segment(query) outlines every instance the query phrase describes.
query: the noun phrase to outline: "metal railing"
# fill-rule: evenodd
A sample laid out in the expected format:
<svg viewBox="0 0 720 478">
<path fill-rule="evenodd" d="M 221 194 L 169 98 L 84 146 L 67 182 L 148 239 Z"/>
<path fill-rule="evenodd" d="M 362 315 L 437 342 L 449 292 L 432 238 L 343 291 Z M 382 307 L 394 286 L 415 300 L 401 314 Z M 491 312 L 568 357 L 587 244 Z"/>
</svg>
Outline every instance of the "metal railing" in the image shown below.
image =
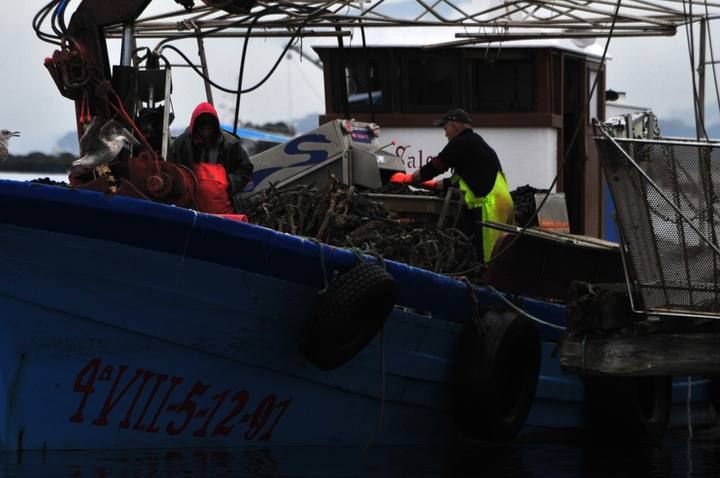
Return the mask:
<svg viewBox="0 0 720 478">
<path fill-rule="evenodd" d="M 622 245 L 623 258 L 634 309 L 647 313 L 720 318 L 720 249 L 717 244 L 720 233 L 720 144 L 689 141 L 618 139 L 607 137 L 596 139 L 602 165 L 616 208 L 616 217 Z"/>
</svg>

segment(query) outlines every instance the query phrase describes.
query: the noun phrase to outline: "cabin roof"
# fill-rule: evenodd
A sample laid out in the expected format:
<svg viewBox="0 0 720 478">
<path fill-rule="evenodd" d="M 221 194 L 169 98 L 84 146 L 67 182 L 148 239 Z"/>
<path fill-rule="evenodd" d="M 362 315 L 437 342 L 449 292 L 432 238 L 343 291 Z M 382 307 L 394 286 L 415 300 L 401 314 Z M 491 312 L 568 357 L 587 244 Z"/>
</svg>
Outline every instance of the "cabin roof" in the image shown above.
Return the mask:
<svg viewBox="0 0 720 478">
<path fill-rule="evenodd" d="M 598 60 L 602 58 L 604 39 L 544 39 L 542 40 L 531 40 L 515 41 L 504 43 L 498 42 L 487 44 L 479 44 L 456 46 L 452 48 L 475 49 L 505 49 L 509 50 L 518 49 L 553 49 L 577 54 Z M 367 48 L 424 48 L 428 41 L 429 35 L 434 35 L 431 31 L 426 35 L 418 34 L 425 39 L 422 41 L 417 37 L 419 28 L 409 34 L 397 34 L 378 37 L 373 36 L 373 42 L 367 41 Z M 316 39 L 312 47 L 314 50 L 333 49 L 338 49 L 337 41 L 333 39 Z M 344 48 L 356 49 L 363 48 L 362 41 L 354 37 L 350 42 L 346 41 Z M 428 48 L 427 51 L 433 51 L 433 48 Z"/>
</svg>

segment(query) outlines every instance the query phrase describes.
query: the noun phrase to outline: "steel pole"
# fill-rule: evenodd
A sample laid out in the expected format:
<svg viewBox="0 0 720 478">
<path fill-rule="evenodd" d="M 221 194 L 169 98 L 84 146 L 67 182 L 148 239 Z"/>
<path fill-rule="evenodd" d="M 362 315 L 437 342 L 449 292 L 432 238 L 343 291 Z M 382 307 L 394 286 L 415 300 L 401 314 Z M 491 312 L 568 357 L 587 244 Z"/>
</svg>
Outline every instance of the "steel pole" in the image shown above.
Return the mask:
<svg viewBox="0 0 720 478">
<path fill-rule="evenodd" d="M 133 55 L 135 48 L 134 25 L 132 22 L 127 22 L 123 24 L 121 53 L 121 66 L 132 66 Z"/>
<path fill-rule="evenodd" d="M 204 40 L 202 36 L 198 35 L 197 38 L 198 49 L 198 53 L 201 63 L 201 67 L 204 77 L 203 79 L 206 92 L 207 102 L 214 105 L 212 93 L 212 88 L 209 81 L 209 73 L 207 60 L 204 45 Z M 198 33 L 200 32 L 198 28 Z"/>
<path fill-rule="evenodd" d="M 699 55 L 697 72 L 698 74 L 698 91 L 697 104 L 696 133 L 698 141 L 702 138 L 708 139 L 705 130 L 705 118 L 704 114 L 705 96 L 705 73 L 706 23 L 707 21 L 704 17 L 700 22 L 700 36 Z"/>
</svg>

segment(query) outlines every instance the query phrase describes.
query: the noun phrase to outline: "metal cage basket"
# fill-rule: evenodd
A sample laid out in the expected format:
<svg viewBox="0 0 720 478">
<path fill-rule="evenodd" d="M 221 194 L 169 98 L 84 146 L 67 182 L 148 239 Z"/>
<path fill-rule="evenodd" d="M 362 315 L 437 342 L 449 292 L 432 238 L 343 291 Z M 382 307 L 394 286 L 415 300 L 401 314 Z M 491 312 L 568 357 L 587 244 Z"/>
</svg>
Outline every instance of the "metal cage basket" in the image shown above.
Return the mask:
<svg viewBox="0 0 720 478">
<path fill-rule="evenodd" d="M 659 314 L 720 317 L 720 250 L 717 245 L 720 232 L 720 144 L 673 141 L 618 139 L 597 138 L 601 162 L 615 206 L 626 274 L 635 310 Z"/>
</svg>

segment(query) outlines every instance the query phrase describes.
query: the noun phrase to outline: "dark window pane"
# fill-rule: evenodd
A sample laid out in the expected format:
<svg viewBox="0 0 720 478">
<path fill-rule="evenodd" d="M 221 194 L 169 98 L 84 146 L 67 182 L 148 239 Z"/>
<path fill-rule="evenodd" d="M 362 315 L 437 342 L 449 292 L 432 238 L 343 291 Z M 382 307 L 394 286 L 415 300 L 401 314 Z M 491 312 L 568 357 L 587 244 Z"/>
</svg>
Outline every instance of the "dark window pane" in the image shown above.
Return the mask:
<svg viewBox="0 0 720 478">
<path fill-rule="evenodd" d="M 377 111 L 381 110 L 383 105 L 387 105 L 387 89 L 385 85 L 386 71 L 386 64 L 374 54 L 367 59 L 362 51 L 350 52 L 345 63 L 345 78 L 347 90 L 347 100 L 351 111 L 363 112 L 370 110 L 370 101 L 372 97 L 373 110 Z"/>
<path fill-rule="evenodd" d="M 527 60 L 495 61 L 475 60 L 472 64 L 472 79 L 471 91 L 473 106 L 473 110 L 481 112 L 526 112 L 534 110 L 535 74 L 535 68 L 529 57 Z"/>
<path fill-rule="evenodd" d="M 432 55 L 426 52 L 424 53 L 410 55 L 406 60 L 405 70 L 407 77 L 407 87 L 404 92 L 405 111 L 443 112 L 458 105 L 459 101 L 458 55 L 453 52 Z"/>
</svg>

